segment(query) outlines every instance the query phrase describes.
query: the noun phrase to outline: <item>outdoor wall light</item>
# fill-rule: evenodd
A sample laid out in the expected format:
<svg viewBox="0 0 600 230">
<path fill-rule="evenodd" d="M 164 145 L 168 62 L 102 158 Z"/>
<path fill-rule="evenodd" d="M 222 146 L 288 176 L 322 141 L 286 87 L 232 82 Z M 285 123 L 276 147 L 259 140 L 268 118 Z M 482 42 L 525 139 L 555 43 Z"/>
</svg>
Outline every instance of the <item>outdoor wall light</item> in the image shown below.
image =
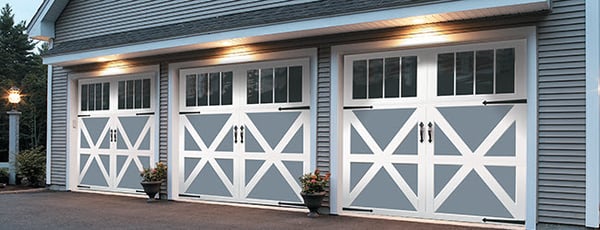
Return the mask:
<svg viewBox="0 0 600 230">
<path fill-rule="evenodd" d="M 21 90 L 18 88 L 14 86 L 12 86 L 8 91 L 8 101 L 13 104 L 15 105 L 18 104 L 21 100 Z"/>
</svg>

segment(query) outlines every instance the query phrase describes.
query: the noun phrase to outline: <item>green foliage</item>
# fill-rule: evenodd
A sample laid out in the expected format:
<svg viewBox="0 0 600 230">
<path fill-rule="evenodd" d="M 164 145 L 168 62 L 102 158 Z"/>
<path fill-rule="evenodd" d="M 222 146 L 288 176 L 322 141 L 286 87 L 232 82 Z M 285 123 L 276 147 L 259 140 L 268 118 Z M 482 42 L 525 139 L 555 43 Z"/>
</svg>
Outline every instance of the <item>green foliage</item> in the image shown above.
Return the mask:
<svg viewBox="0 0 600 230">
<path fill-rule="evenodd" d="M 142 176 L 142 181 L 145 182 L 161 181 L 167 178 L 167 167 L 164 163 L 160 162 L 157 162 L 154 168 L 146 168 L 141 172 L 140 173 L 141 178 Z"/>
<path fill-rule="evenodd" d="M 9 175 L 9 173 L 8 168 L 0 168 L 0 178 L 4 177 L 8 177 Z"/>
<path fill-rule="evenodd" d="M 18 154 L 16 159 L 17 161 L 17 175 L 22 178 L 26 179 L 28 185 L 35 186 L 45 186 L 46 160 L 46 155 L 45 151 L 43 147 L 39 146 L 34 148 L 23 151 Z"/>
<path fill-rule="evenodd" d="M 13 14 L 10 5 L 6 4 L 0 11 L 0 160 L 7 160 L 8 132 L 8 118 L 6 111 L 12 109 L 11 106 L 5 98 L 8 89 L 12 86 L 18 86 L 22 91 L 22 102 L 17 106 L 17 110 L 21 111 L 19 149 L 29 149 L 46 143 L 46 116 L 47 66 L 43 65 L 41 56 L 37 53 L 44 53 L 48 46 L 43 46 L 35 52 L 36 43 L 29 39 L 26 33 L 26 26 L 25 21 L 15 23 Z"/>
<path fill-rule="evenodd" d="M 309 173 L 305 174 L 299 178 L 302 185 L 302 193 L 308 194 L 315 193 L 325 192 L 327 190 L 325 190 L 328 184 L 330 176 L 329 172 L 325 176 L 321 175 L 320 176 L 320 172 L 317 168 L 313 173 Z"/>
</svg>

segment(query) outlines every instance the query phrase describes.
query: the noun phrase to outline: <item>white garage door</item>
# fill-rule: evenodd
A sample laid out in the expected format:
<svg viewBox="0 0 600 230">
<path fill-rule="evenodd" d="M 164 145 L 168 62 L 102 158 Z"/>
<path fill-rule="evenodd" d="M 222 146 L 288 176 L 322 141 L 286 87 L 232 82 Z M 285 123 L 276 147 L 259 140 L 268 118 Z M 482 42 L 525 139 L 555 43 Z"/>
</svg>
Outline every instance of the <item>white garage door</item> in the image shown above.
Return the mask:
<svg viewBox="0 0 600 230">
<path fill-rule="evenodd" d="M 522 41 L 513 41 L 405 51 L 384 52 L 344 56 L 343 161 L 343 210 L 391 215 L 458 220 L 479 221 L 483 218 L 505 220 L 523 220 L 525 213 L 525 170 L 526 124 L 524 46 Z"/>
<path fill-rule="evenodd" d="M 292 203 L 301 203 L 299 176 L 309 169 L 310 150 L 309 68 L 308 59 L 291 60 L 188 69 L 180 70 L 180 94 L 179 163 L 179 196 L 212 200 L 267 204 Z"/>
<path fill-rule="evenodd" d="M 155 134 L 154 78 L 154 74 L 142 74 L 109 78 L 79 80 L 79 99 L 77 155 L 78 169 L 78 188 L 83 189 L 123 192 L 136 192 L 141 190 L 139 171 L 150 166 L 155 160 Z"/>
</svg>

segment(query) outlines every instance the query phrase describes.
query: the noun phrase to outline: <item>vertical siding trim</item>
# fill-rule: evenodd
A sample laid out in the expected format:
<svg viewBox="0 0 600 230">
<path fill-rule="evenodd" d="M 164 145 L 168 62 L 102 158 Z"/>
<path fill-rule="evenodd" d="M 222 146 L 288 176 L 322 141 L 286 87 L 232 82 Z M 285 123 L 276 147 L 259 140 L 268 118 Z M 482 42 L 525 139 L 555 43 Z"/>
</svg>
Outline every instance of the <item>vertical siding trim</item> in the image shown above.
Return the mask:
<svg viewBox="0 0 600 230">
<path fill-rule="evenodd" d="M 51 141 L 52 139 L 50 134 L 52 130 L 52 125 L 47 125 L 47 129 L 46 152 L 46 184 L 51 186 L 52 182 L 51 178 L 52 156 Z M 52 111 L 52 97 L 51 99 L 52 91 L 52 65 L 48 65 L 47 68 L 47 122 L 52 121 L 52 113 L 49 111 Z"/>
<path fill-rule="evenodd" d="M 585 223 L 586 227 L 599 228 L 599 214 L 598 205 L 600 202 L 599 192 L 600 194 L 600 164 L 598 155 L 600 148 L 599 144 L 600 130 L 600 124 L 599 119 L 600 113 L 598 87 L 600 72 L 600 32 L 597 27 L 600 22 L 600 3 L 596 0 L 585 0 L 585 34 L 586 50 L 585 55 L 586 59 L 585 63 L 586 81 L 586 219 Z"/>
<path fill-rule="evenodd" d="M 341 173 L 342 160 L 340 150 L 341 125 L 339 123 L 342 117 L 340 111 L 341 107 L 340 103 L 340 99 L 342 91 L 340 80 L 341 64 L 344 61 L 340 58 L 344 50 L 334 46 L 330 48 L 330 88 L 331 92 L 330 99 L 330 106 L 331 110 L 330 117 L 330 127 L 335 129 L 332 133 L 330 139 L 330 158 L 332 161 L 331 168 L 332 174 L 330 180 L 330 212 L 334 214 L 339 214 L 341 211 L 340 198 L 343 196 L 342 191 L 342 171 Z"/>
<path fill-rule="evenodd" d="M 526 51 L 527 59 L 527 77 L 526 81 L 527 85 L 527 139 L 526 147 L 527 151 L 526 162 L 526 196 L 525 225 L 526 229 L 536 229 L 537 221 L 537 203 L 538 193 L 537 189 L 538 173 L 537 175 L 538 167 L 537 159 L 538 157 L 537 145 L 538 135 L 538 115 L 537 110 L 538 102 L 537 65 L 538 67 L 537 42 L 536 29 L 532 27 L 527 37 Z"/>
</svg>

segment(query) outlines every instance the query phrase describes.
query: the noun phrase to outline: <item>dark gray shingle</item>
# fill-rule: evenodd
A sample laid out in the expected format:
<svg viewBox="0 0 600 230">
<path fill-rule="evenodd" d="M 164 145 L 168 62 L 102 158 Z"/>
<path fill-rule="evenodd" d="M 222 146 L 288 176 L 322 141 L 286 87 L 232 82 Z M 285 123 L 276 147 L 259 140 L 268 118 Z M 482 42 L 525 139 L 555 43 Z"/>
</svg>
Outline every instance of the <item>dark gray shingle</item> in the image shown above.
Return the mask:
<svg viewBox="0 0 600 230">
<path fill-rule="evenodd" d="M 107 47 L 115 47 L 130 44 L 140 43 L 171 38 L 206 34 L 267 25 L 311 19 L 350 14 L 360 12 L 365 12 L 393 8 L 398 8 L 424 4 L 428 4 L 434 2 L 445 2 L 453 0 L 338 0 L 324 0 L 308 3 L 278 7 L 234 14 L 211 18 L 206 18 L 194 21 L 186 22 L 111 34 L 65 42 L 56 41 L 53 48 L 47 52 L 49 56 L 80 51 L 99 49 Z"/>
</svg>

